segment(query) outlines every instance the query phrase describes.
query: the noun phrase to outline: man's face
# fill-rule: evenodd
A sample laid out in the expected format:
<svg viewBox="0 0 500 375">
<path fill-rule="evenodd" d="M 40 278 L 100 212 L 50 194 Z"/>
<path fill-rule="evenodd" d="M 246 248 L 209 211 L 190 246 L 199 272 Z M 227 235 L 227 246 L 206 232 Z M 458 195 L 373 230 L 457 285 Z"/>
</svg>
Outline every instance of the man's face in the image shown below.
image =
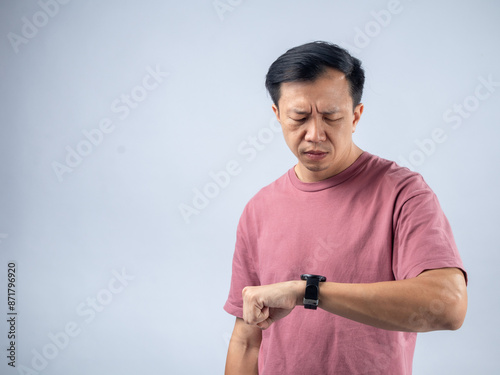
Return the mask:
<svg viewBox="0 0 500 375">
<path fill-rule="evenodd" d="M 349 90 L 349 83 L 346 79 L 344 74 L 334 69 L 328 69 L 324 74 L 314 81 L 310 82 L 286 82 L 281 84 L 281 96 L 278 103 L 279 109 L 273 104 L 273 109 L 281 125 L 286 143 L 298 160 L 295 172 L 300 180 L 307 182 L 316 182 L 330 177 L 341 172 L 354 162 L 362 152 L 352 141 L 352 135 L 363 111 L 363 105 L 359 104 L 354 110 Z"/>
</svg>

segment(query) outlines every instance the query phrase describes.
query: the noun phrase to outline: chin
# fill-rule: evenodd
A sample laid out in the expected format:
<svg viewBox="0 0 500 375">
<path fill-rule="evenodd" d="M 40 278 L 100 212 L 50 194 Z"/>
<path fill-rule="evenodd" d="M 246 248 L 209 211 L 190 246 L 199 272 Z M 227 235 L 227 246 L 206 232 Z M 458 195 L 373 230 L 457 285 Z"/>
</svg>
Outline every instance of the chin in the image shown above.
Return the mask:
<svg viewBox="0 0 500 375">
<path fill-rule="evenodd" d="M 305 168 L 310 171 L 313 172 L 320 172 L 324 171 L 328 169 L 328 167 L 324 165 L 312 165 L 304 164 Z"/>
</svg>

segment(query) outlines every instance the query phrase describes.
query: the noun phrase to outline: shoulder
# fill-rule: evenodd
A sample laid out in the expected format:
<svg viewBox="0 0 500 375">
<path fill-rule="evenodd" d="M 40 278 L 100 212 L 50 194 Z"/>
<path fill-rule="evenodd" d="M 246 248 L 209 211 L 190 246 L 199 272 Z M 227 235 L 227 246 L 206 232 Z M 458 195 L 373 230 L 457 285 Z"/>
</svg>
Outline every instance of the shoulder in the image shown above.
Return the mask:
<svg viewBox="0 0 500 375">
<path fill-rule="evenodd" d="M 274 181 L 267 185 L 263 187 L 250 199 L 249 203 L 256 204 L 261 203 L 269 199 L 275 199 L 276 195 L 284 193 L 290 189 L 290 184 L 289 175 L 290 171 L 287 172 Z"/>
<path fill-rule="evenodd" d="M 369 158 L 367 159 L 363 173 L 367 179 L 371 180 L 371 183 L 378 184 L 387 189 L 393 190 L 396 192 L 412 192 L 417 193 L 420 191 L 431 191 L 421 174 L 410 170 L 406 167 L 402 167 L 395 162 L 375 155 L 369 154 Z"/>
<path fill-rule="evenodd" d="M 246 204 L 241 217 L 252 217 L 260 215 L 273 207 L 289 195 L 290 190 L 289 171 L 271 183 L 261 188 Z"/>
</svg>

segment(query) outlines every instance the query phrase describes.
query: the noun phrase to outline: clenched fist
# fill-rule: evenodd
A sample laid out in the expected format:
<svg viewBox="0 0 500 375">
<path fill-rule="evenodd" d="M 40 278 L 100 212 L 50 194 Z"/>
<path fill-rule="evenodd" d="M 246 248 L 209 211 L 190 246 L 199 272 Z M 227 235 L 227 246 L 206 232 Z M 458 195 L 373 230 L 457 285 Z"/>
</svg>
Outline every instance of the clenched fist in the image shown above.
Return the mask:
<svg viewBox="0 0 500 375">
<path fill-rule="evenodd" d="M 305 288 L 305 281 L 289 281 L 261 286 L 246 287 L 242 290 L 243 304 L 243 319 L 247 324 L 256 325 L 262 329 L 266 329 L 274 322 L 288 315 L 296 305 L 302 304 Z"/>
</svg>

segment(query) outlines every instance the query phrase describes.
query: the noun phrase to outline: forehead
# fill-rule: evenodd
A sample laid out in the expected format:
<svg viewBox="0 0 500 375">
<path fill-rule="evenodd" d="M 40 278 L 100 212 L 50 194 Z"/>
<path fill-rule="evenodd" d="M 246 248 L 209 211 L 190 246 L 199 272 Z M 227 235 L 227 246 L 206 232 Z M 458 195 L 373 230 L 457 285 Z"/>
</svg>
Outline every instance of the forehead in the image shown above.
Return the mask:
<svg viewBox="0 0 500 375">
<path fill-rule="evenodd" d="M 349 106 L 352 105 L 352 99 L 350 95 L 350 88 L 349 83 L 343 73 L 334 69 L 326 69 L 328 70 L 314 81 L 305 81 L 285 82 L 281 84 L 280 93 L 279 105 L 286 107 L 294 107 L 300 110 L 306 110 L 312 106 L 328 110 L 328 108 Z"/>
</svg>

